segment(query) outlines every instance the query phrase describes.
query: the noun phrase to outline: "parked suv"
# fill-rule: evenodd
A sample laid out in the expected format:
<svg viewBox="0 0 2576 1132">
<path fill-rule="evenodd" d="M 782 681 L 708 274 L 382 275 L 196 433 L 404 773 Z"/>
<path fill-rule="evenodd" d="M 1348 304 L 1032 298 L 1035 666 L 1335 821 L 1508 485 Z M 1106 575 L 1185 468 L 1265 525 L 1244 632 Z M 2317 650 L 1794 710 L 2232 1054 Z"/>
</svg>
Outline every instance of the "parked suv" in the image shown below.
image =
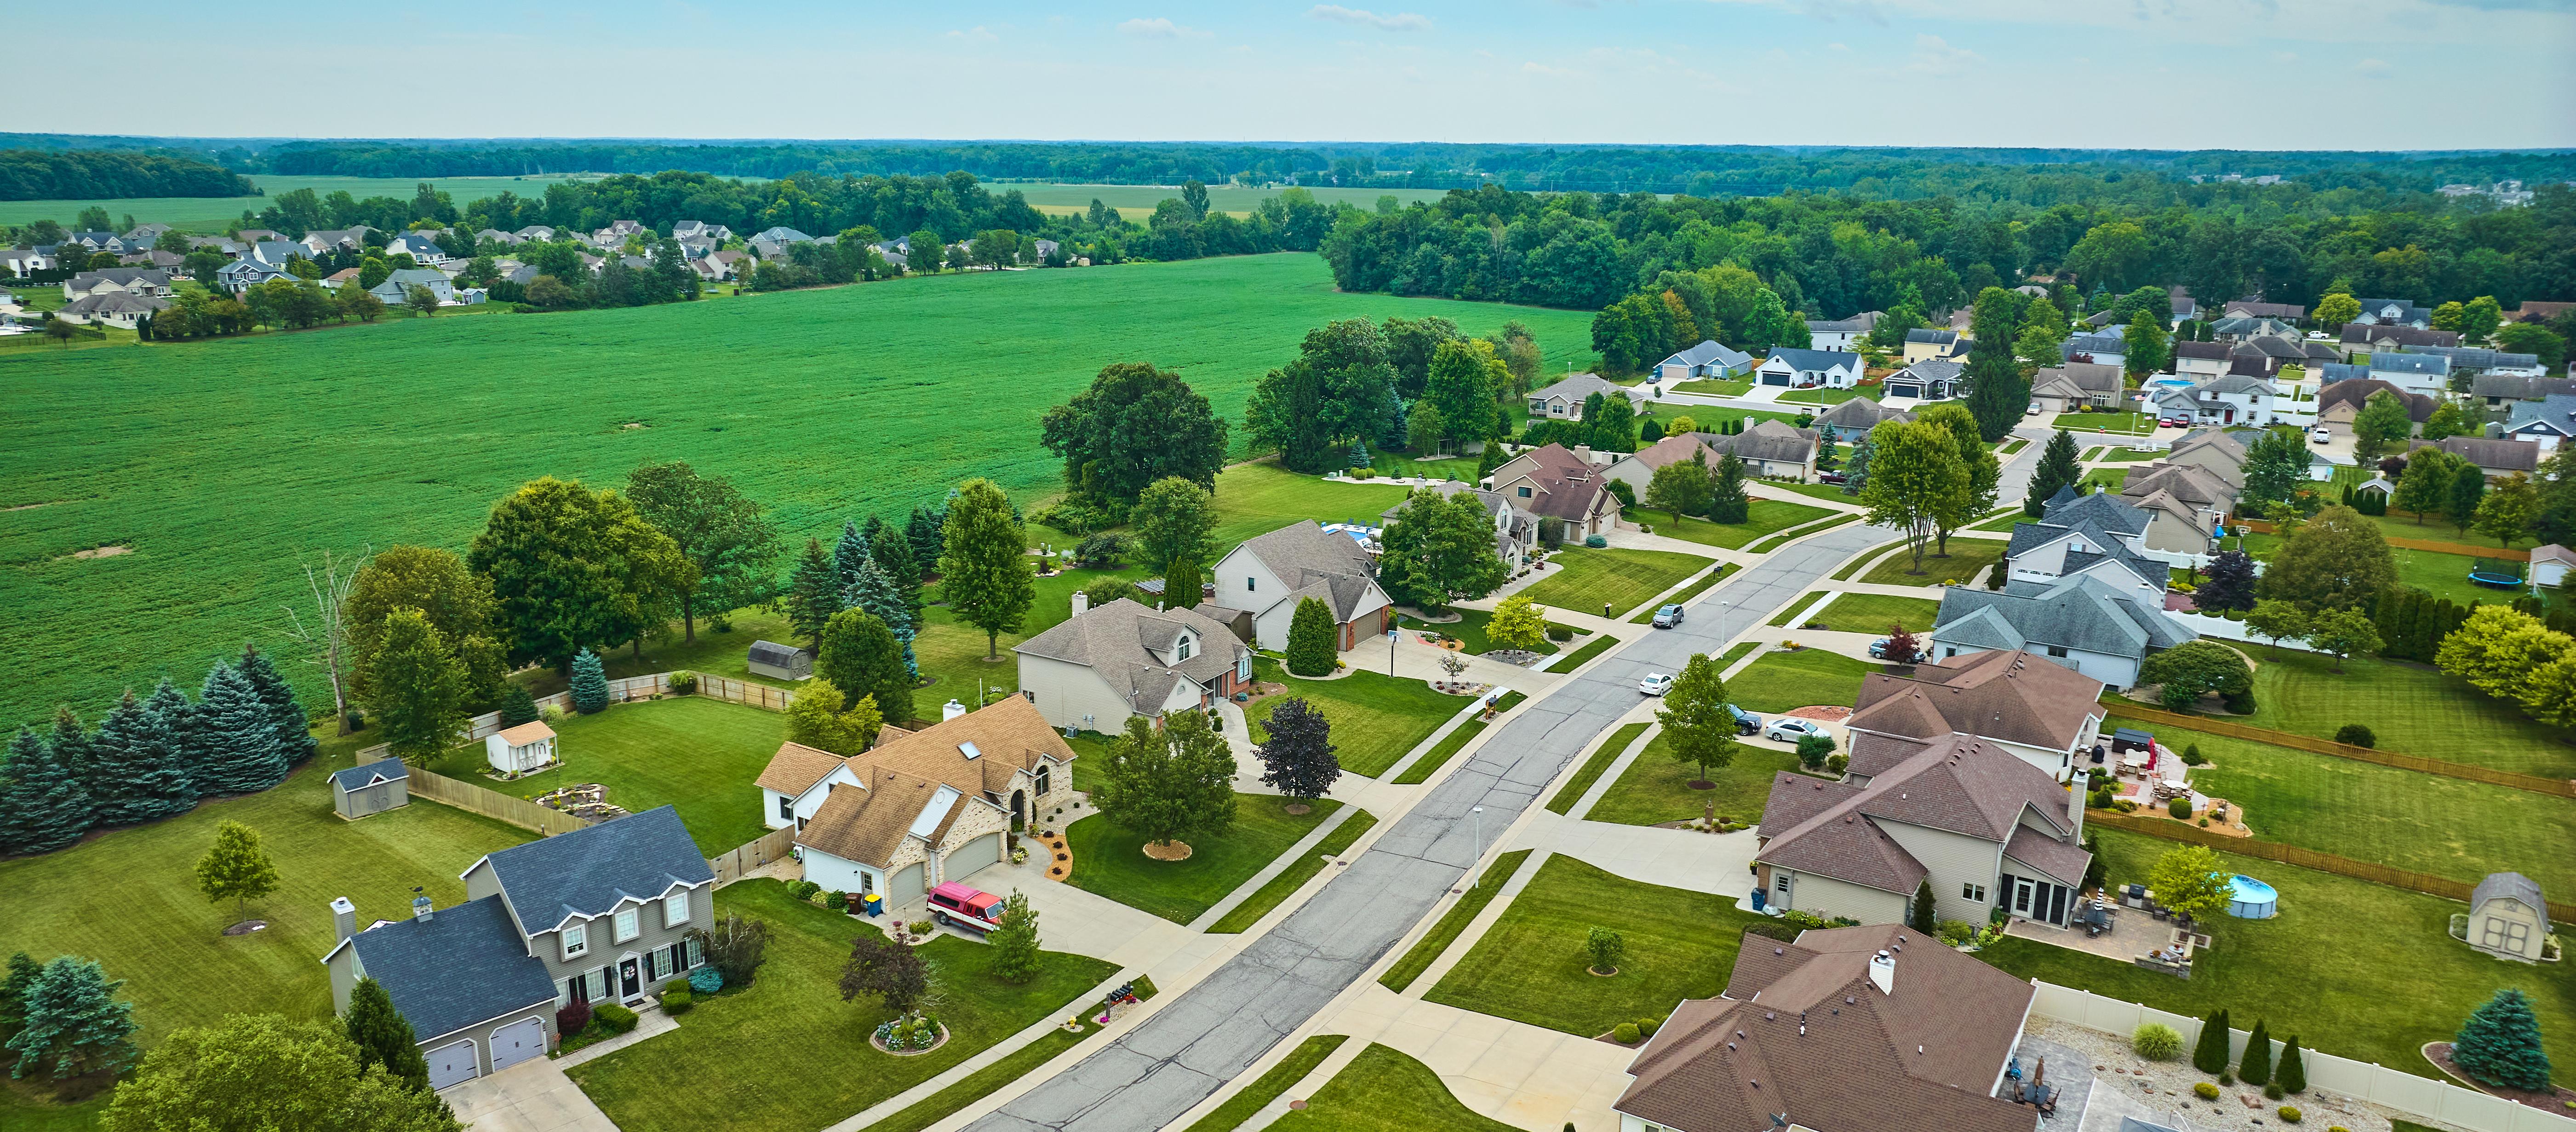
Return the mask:
<svg viewBox="0 0 2576 1132">
<path fill-rule="evenodd" d="M 1676 627 L 1684 621 L 1684 610 L 1679 604 L 1668 604 L 1659 608 L 1653 616 L 1652 626 L 1659 629 Z"/>
<path fill-rule="evenodd" d="M 999 926 L 1003 898 L 954 882 L 948 882 L 935 887 L 928 896 L 928 904 L 933 918 L 937 923 L 986 933 Z"/>
<path fill-rule="evenodd" d="M 1734 720 L 1739 736 L 1751 736 L 1759 733 L 1763 726 L 1763 720 L 1761 716 L 1743 710 L 1730 703 L 1723 706 Z"/>
<path fill-rule="evenodd" d="M 1887 660 L 1897 663 L 1919 663 L 1928 658 L 1929 652 L 1928 648 L 1924 648 L 1914 657 L 1895 657 L 1887 654 L 1892 639 L 1883 637 L 1873 641 L 1868 648 L 1869 656 L 1875 659 Z"/>
</svg>

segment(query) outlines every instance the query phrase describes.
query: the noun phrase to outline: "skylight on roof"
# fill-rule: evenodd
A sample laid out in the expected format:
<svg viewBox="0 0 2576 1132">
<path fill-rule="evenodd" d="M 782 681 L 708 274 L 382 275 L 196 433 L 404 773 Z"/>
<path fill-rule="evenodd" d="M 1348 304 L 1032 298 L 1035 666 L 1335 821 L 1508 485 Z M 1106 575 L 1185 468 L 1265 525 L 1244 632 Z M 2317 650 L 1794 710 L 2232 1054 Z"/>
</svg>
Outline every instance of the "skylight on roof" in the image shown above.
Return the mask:
<svg viewBox="0 0 2576 1132">
<path fill-rule="evenodd" d="M 958 743 L 958 748 L 965 759 L 972 760 L 980 757 L 980 749 L 971 741 Z"/>
</svg>

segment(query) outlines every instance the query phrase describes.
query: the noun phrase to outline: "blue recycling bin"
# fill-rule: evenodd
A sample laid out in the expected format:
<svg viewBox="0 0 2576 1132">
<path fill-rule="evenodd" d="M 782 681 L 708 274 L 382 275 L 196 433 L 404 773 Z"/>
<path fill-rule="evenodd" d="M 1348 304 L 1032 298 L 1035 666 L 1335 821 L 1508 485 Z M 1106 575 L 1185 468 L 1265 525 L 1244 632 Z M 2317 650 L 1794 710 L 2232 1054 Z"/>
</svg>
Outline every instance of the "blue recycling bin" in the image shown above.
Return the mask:
<svg viewBox="0 0 2576 1132">
<path fill-rule="evenodd" d="M 863 915 L 870 917 L 880 916 L 884 912 L 882 896 L 875 893 L 863 894 L 861 901 L 861 911 Z"/>
</svg>

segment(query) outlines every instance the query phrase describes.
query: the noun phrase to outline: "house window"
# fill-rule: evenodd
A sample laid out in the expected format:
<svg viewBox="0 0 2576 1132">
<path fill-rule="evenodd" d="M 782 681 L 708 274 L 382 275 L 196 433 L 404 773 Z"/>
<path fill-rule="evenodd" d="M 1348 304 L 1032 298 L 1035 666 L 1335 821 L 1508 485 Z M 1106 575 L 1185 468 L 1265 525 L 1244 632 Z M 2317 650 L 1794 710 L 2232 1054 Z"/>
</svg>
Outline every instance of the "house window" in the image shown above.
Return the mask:
<svg viewBox="0 0 2576 1132">
<path fill-rule="evenodd" d="M 1051 792 L 1051 768 L 1042 763 L 1037 768 L 1035 778 L 1036 794 L 1041 798 Z"/>
<path fill-rule="evenodd" d="M 793 819 L 794 798 L 781 794 L 778 799 L 778 817 L 783 820 Z"/>
<path fill-rule="evenodd" d="M 640 918 L 636 908 L 626 908 L 615 913 L 613 919 L 613 942 L 622 943 L 632 940 L 640 933 Z"/>
<path fill-rule="evenodd" d="M 670 895 L 663 900 L 665 928 L 678 927 L 689 922 L 691 916 L 690 907 L 690 894 L 686 891 Z"/>
<path fill-rule="evenodd" d="M 1247 576 L 1245 588 L 1247 592 L 1254 592 L 1257 587 L 1257 579 L 1252 576 Z"/>
<path fill-rule="evenodd" d="M 608 968 L 604 966 L 591 970 L 585 977 L 585 985 L 582 997 L 584 1001 L 591 1001 L 605 998 L 608 994 Z"/>
<path fill-rule="evenodd" d="M 1192 654 L 1192 640 L 1185 636 L 1179 639 L 1175 656 L 1178 661 L 1188 661 Z"/>
<path fill-rule="evenodd" d="M 1962 899 L 1983 903 L 1986 898 L 1985 887 L 1974 883 L 1962 883 Z"/>
<path fill-rule="evenodd" d="M 1532 489 L 1527 486 L 1522 486 L 1517 489 L 1517 495 L 1521 498 L 1529 498 L 1532 494 Z"/>
<path fill-rule="evenodd" d="M 2068 648 L 2061 646 L 2049 646 L 2046 651 L 2048 656 L 2055 658 L 2063 658 L 2069 655 Z"/>
<path fill-rule="evenodd" d="M 1791 884 L 1790 875 L 1786 872 L 1781 872 L 1777 878 L 1776 883 L 1776 891 L 1784 896 L 1789 893 Z"/>
<path fill-rule="evenodd" d="M 571 924 L 563 928 L 560 933 L 563 958 L 568 960 L 587 953 L 587 924 Z"/>
</svg>

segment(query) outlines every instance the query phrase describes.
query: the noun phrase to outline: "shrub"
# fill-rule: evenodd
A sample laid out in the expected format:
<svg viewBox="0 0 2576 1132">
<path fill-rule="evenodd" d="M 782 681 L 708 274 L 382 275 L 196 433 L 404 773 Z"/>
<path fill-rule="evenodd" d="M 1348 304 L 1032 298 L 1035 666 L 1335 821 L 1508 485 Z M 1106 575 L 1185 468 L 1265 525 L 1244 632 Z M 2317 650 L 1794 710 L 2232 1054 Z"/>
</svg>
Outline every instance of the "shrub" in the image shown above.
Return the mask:
<svg viewBox="0 0 2576 1132">
<path fill-rule="evenodd" d="M 2249 1035 L 2249 1042 L 2238 1068 L 2238 1076 L 2248 1085 L 2264 1085 L 2270 1080 L 2272 1051 L 2266 1021 L 2259 1018 Z"/>
<path fill-rule="evenodd" d="M 2227 711 L 2237 714 L 2253 714 L 2257 709 L 2257 701 L 2250 691 L 2243 692 L 2222 697 L 2222 705 Z"/>
<path fill-rule="evenodd" d="M 2092 808 L 2110 808 L 2115 796 L 2113 791 L 2106 787 L 2094 790 L 2088 797 L 2088 805 Z"/>
<path fill-rule="evenodd" d="M 712 995 L 723 988 L 725 982 L 722 975 L 713 965 L 706 965 L 690 972 L 686 980 L 693 993 L 698 996 Z"/>
<path fill-rule="evenodd" d="M 814 882 L 800 879 L 789 883 L 787 887 L 789 895 L 794 899 L 801 902 L 810 902 L 815 894 L 821 891 L 821 886 Z"/>
<path fill-rule="evenodd" d="M 1644 1038 L 1650 1038 L 1656 1033 L 1660 1026 L 1659 1020 L 1649 1017 L 1640 1019 L 1636 1024 L 1639 1035 Z"/>
<path fill-rule="evenodd" d="M 2304 1070 L 2304 1060 L 2299 1044 L 2299 1036 L 2294 1034 L 2288 1040 L 2276 1066 L 2274 1075 L 2276 1084 L 2289 1094 L 2299 1094 L 2305 1092 L 2307 1086 Z"/>
<path fill-rule="evenodd" d="M 1620 933 L 1606 928 L 1596 926 L 1589 930 L 1584 945 L 1586 953 L 1590 961 L 1590 969 L 1597 972 L 1607 973 L 1615 970 L 1620 959 L 1624 953 L 1624 940 Z"/>
<path fill-rule="evenodd" d="M 670 694 L 679 695 L 693 694 L 697 690 L 698 678 L 695 673 L 684 671 L 672 674 L 667 683 L 667 689 Z"/>
<path fill-rule="evenodd" d="M 1747 935 L 1752 935 L 1789 942 L 1793 942 L 1802 930 L 1793 924 L 1779 920 L 1764 918 L 1746 925 L 1744 930 Z"/>
<path fill-rule="evenodd" d="M 1612 1034 L 1614 1040 L 1624 1045 L 1633 1045 L 1641 1038 L 1638 1027 L 1633 1023 L 1627 1023 L 1623 1022 L 1614 1027 Z"/>
<path fill-rule="evenodd" d="M 576 1001 L 561 1008 L 556 1012 L 558 1038 L 568 1039 L 586 1030 L 591 1023 L 593 1012 L 588 1003 Z"/>
<path fill-rule="evenodd" d="M 2193 1065 L 2202 1072 L 2219 1075 L 2224 1083 L 2229 1051 L 2229 1021 L 2227 1011 L 2220 1007 L 2207 1016 L 2201 1029 L 2193 1058 Z"/>
<path fill-rule="evenodd" d="M 1825 761 L 1825 765 L 1828 772 L 1838 775 L 1842 774 L 1847 770 L 1850 760 L 1848 755 L 1840 752 L 1836 752 L 1828 756 Z"/>
<path fill-rule="evenodd" d="M 635 1012 L 617 1004 L 599 1004 L 593 1011 L 595 1021 L 613 1034 L 625 1034 L 635 1029 L 639 1019 Z"/>
<path fill-rule="evenodd" d="M 2282 1105 L 2275 1111 L 2284 1124 L 2297 1124 L 2301 1122 L 2302 1116 L 2301 1112 L 2296 1106 Z"/>
<path fill-rule="evenodd" d="M 1575 634 L 1575 630 L 1569 626 L 1553 623 L 1549 623 L 1547 627 L 1547 636 L 1552 641 L 1560 643 L 1571 641 Z"/>
<path fill-rule="evenodd" d="M 2186 765 L 2195 766 L 2205 765 L 2208 760 L 2201 752 L 2196 743 L 2187 744 L 2181 756 L 2182 760 Z"/>
<path fill-rule="evenodd" d="M 2218 1074 L 2218 1082 L 2220 1086 L 2232 1086 L 2236 1083 L 2232 1072 L 2223 1071 Z"/>
<path fill-rule="evenodd" d="M 1603 536 L 1595 534 L 1587 537 L 1584 541 L 1584 545 L 1588 548 L 1606 548 L 1608 544 Z"/>
<path fill-rule="evenodd" d="M 2182 1041 L 2178 1032 L 2166 1025 L 2150 1022 L 2137 1027 L 2132 1033 L 2132 1048 L 2137 1055 L 2155 1061 L 2169 1061 L 2181 1051 Z"/>
<path fill-rule="evenodd" d="M 834 911 L 845 911 L 848 907 L 848 894 L 841 890 L 833 890 L 825 894 L 824 907 Z"/>
<path fill-rule="evenodd" d="M 928 920 L 919 920 L 907 925 L 908 932 L 918 936 L 927 936 L 935 929 L 932 922 Z"/>
<path fill-rule="evenodd" d="M 2280 1100 L 2286 1096 L 2285 1092 L 2279 1083 L 2276 1081 L 2263 1086 L 2263 1093 L 2267 1099 Z"/>
<path fill-rule="evenodd" d="M 686 1013 L 693 1008 L 693 997 L 684 980 L 675 980 L 676 988 L 665 988 L 658 997 L 665 1014 L 676 1016 Z"/>
<path fill-rule="evenodd" d="M 1963 920 L 1949 919 L 1940 921 L 1936 926 L 1936 934 L 1946 943 L 1952 946 L 1961 946 L 1974 939 L 1978 930 L 1975 924 Z"/>
<path fill-rule="evenodd" d="M 2121 813 L 2127 813 L 2134 812 L 2137 808 L 2137 804 L 2131 799 L 2115 799 L 2112 804 L 2112 808 Z"/>
<path fill-rule="evenodd" d="M 2209 1082 L 2198 1082 L 2193 1087 L 2194 1094 L 2204 1100 L 2216 1100 L 2220 1094 L 2219 1086 Z"/>
<path fill-rule="evenodd" d="M 2343 744 L 2367 748 L 2375 748 L 2375 735 L 2370 727 L 2360 724 L 2348 724 L 2341 727 L 2334 736 L 2335 741 Z"/>
<path fill-rule="evenodd" d="M 2168 811 L 2173 818 L 2180 819 L 2189 819 L 2193 812 L 2192 804 L 2188 796 L 2174 798 L 2169 804 Z"/>
</svg>

